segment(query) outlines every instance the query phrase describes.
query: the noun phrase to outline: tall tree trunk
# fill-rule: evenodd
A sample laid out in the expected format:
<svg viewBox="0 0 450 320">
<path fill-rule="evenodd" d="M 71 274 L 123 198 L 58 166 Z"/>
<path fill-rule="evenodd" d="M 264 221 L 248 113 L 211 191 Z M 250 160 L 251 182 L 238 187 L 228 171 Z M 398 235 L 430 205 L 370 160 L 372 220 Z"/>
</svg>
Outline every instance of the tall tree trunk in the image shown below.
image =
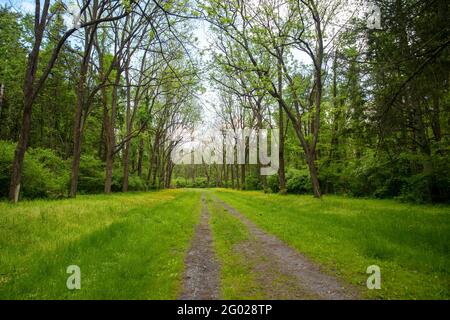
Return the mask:
<svg viewBox="0 0 450 320">
<path fill-rule="evenodd" d="M 83 60 L 80 70 L 80 77 L 77 88 L 77 102 L 75 116 L 74 120 L 73 137 L 73 155 L 71 173 L 71 182 L 69 194 L 69 197 L 75 197 L 77 192 L 78 178 L 79 169 L 81 157 L 81 148 L 83 133 L 83 110 L 88 106 L 85 106 L 86 84 L 86 78 L 91 52 L 92 46 L 88 44 L 87 35 L 85 42 L 87 46 Z"/>
<path fill-rule="evenodd" d="M 144 150 L 144 139 L 141 137 L 139 141 L 138 156 L 137 170 L 139 178 L 140 177 L 142 177 L 143 158 Z"/>
<path fill-rule="evenodd" d="M 15 155 L 12 167 L 11 184 L 10 182 L 9 200 L 15 203 L 18 201 L 19 197 L 21 182 L 21 176 L 23 168 L 23 162 L 28 142 L 30 127 L 32 107 L 32 102 L 29 95 L 25 94 L 24 101 L 24 106 L 22 126 L 21 131 L 15 152 Z"/>
<path fill-rule="evenodd" d="M 92 25 L 86 29 L 84 40 L 84 52 L 80 68 L 80 76 L 77 87 L 77 102 L 74 121 L 73 136 L 73 155 L 71 173 L 71 180 L 70 184 L 69 197 L 75 197 L 77 192 L 79 168 L 81 157 L 81 147 L 83 136 L 84 125 L 83 114 L 84 109 L 88 109 L 86 98 L 86 82 L 94 41 L 97 25 Z M 97 17 L 98 2 L 94 1 L 92 16 Z"/>
<path fill-rule="evenodd" d="M 279 109 L 279 167 L 278 171 L 279 181 L 279 187 L 280 191 L 279 192 L 284 195 L 287 191 L 286 190 L 285 166 L 284 147 L 284 122 L 283 111 L 281 107 Z"/>
<path fill-rule="evenodd" d="M 236 180 L 236 187 L 237 189 L 241 189 L 240 182 L 239 168 L 239 164 L 235 164 L 234 166 L 235 170 Z"/>
<path fill-rule="evenodd" d="M 234 166 L 236 182 L 236 188 L 239 189 L 240 189 L 240 184 L 239 167 L 238 161 L 237 146 L 237 141 L 235 144 L 235 159 Z"/>
<path fill-rule="evenodd" d="M 173 163 L 170 156 L 169 155 L 167 162 L 166 176 L 165 181 L 165 188 L 170 188 L 171 186 L 171 180 L 173 169 Z"/>
<path fill-rule="evenodd" d="M 228 165 L 230 170 L 228 171 L 231 171 L 231 175 L 232 189 L 235 189 L 235 179 L 234 168 L 234 164 L 230 164 Z"/>
<path fill-rule="evenodd" d="M 250 138 L 244 137 L 244 162 L 241 166 L 241 180 L 242 190 L 245 190 L 246 188 L 246 175 L 248 171 L 249 155 L 249 148 Z"/>
<path fill-rule="evenodd" d="M 279 167 L 278 171 L 279 183 L 279 192 L 282 194 L 286 194 L 285 164 L 284 153 L 284 123 L 283 108 L 281 103 L 283 87 L 281 60 L 278 63 L 278 94 L 280 98 L 279 101 L 279 124 L 278 122 L 279 128 Z"/>
<path fill-rule="evenodd" d="M 80 79 L 77 96 L 77 108 L 75 113 L 73 135 L 73 155 L 71 171 L 71 182 L 70 186 L 69 197 L 75 197 L 77 192 L 78 178 L 79 169 L 81 157 L 82 126 L 82 118 L 84 94 L 84 84 L 80 85 L 83 80 Z"/>
<path fill-rule="evenodd" d="M 256 102 L 257 110 L 256 109 L 257 126 L 258 130 L 257 135 L 257 151 L 258 149 L 257 156 L 257 163 L 256 165 L 257 175 L 259 178 L 260 183 L 264 191 L 265 190 L 267 189 L 267 181 L 266 176 L 261 174 L 261 165 L 259 153 L 260 145 L 259 130 L 262 130 L 263 123 L 262 119 L 261 108 L 261 104 L 262 98 L 258 98 Z"/>
<path fill-rule="evenodd" d="M 209 188 L 210 180 L 210 173 L 208 171 L 208 167 L 210 167 L 206 164 L 203 164 L 205 173 L 207 180 L 207 184 Z"/>
<path fill-rule="evenodd" d="M 311 157 L 312 158 L 308 160 L 308 166 L 311 180 L 313 189 L 314 196 L 318 198 L 322 197 L 321 196 L 321 193 L 320 186 L 318 178 L 317 170 L 313 159 L 315 158 Z"/>
<path fill-rule="evenodd" d="M 1 118 L 3 106 L 4 96 L 5 89 L 5 85 L 2 83 L 0 83 L 0 118 Z"/>
<path fill-rule="evenodd" d="M 218 187 L 222 187 L 222 179 L 223 179 L 222 175 L 223 169 L 222 171 L 221 165 L 217 164 L 215 165 L 217 178 L 216 186 Z"/>
<path fill-rule="evenodd" d="M 226 151 L 225 138 L 225 134 L 222 141 L 222 168 L 223 172 L 224 186 L 227 187 L 228 187 L 228 166 L 226 163 Z"/>
<path fill-rule="evenodd" d="M 333 63 L 333 83 L 332 87 L 333 101 L 332 99 L 333 105 L 333 115 L 332 130 L 330 144 L 330 148 L 328 156 L 328 163 L 331 163 L 334 159 L 339 157 L 337 153 L 338 152 L 339 144 L 338 132 L 339 130 L 339 122 L 341 109 L 339 106 L 337 95 L 338 91 L 337 84 L 337 58 L 338 54 L 337 49 L 334 54 Z M 330 189 L 334 191 L 334 186 L 333 182 L 327 179 L 325 187 L 325 193 L 330 192 Z"/>
<path fill-rule="evenodd" d="M 152 188 L 156 188 L 157 161 L 158 153 L 159 137 L 160 133 L 156 131 L 154 141 L 152 148 L 152 152 L 151 155 L 149 173 L 149 182 Z"/>
<path fill-rule="evenodd" d="M 437 142 L 441 141 L 442 133 L 441 135 L 440 116 L 440 101 L 439 94 L 440 93 L 436 92 L 433 97 L 433 101 L 432 122 L 432 129 L 435 141 Z"/>
<path fill-rule="evenodd" d="M 128 61 L 125 72 L 126 84 L 127 84 L 126 97 L 127 101 L 126 112 L 126 137 L 131 137 L 132 132 L 131 105 L 131 85 L 129 75 L 129 61 Z M 123 159 L 123 179 L 122 192 L 128 192 L 129 168 L 130 148 L 131 144 L 131 140 L 132 139 L 128 138 L 125 144 Z M 128 46 L 128 52 L 129 50 L 129 44 Z"/>
<path fill-rule="evenodd" d="M 337 150 L 339 141 L 338 140 L 339 121 L 340 117 L 340 109 L 337 96 L 338 91 L 337 86 L 337 57 L 338 53 L 336 49 L 334 56 L 333 63 L 333 110 L 333 115 L 332 132 L 331 137 L 329 157 L 330 161 L 334 159 L 335 154 L 335 150 Z"/>
<path fill-rule="evenodd" d="M 317 168 L 315 164 L 316 156 L 316 148 L 319 136 L 320 122 L 320 118 L 322 95 L 323 86 L 322 79 L 322 67 L 324 50 L 323 43 L 323 37 L 322 32 L 321 21 L 318 13 L 316 8 L 315 13 L 315 21 L 318 44 L 317 54 L 316 58 L 317 64 L 315 68 L 315 82 L 316 82 L 315 99 L 314 129 L 312 133 L 313 135 L 310 151 L 310 158 L 311 160 L 309 166 L 311 177 L 314 195 L 317 199 L 321 197 L 321 190 L 318 178 Z"/>
<path fill-rule="evenodd" d="M 102 159 L 107 163 L 108 156 L 111 152 L 110 147 L 111 143 L 110 142 L 111 137 L 110 132 L 111 132 L 110 113 L 108 102 L 106 87 L 102 87 L 101 92 L 101 96 L 103 107 L 103 136 L 104 148 L 103 146 L 104 152 L 104 156 Z M 100 70 L 99 70 L 101 78 L 103 79 L 104 75 L 103 74 L 103 64 L 101 61 L 100 66 Z M 103 60 L 103 58 L 100 59 Z"/>
<path fill-rule="evenodd" d="M 100 134 L 98 142 L 98 158 L 102 160 L 106 159 L 105 158 L 104 152 L 104 148 L 105 142 L 104 143 L 105 133 L 104 120 L 103 118 L 102 124 L 101 131 L 100 129 Z M 106 103 L 103 103 L 102 101 L 102 103 L 104 107 Z M 104 108 L 105 110 L 105 107 Z"/>
<path fill-rule="evenodd" d="M 112 92 L 111 108 L 111 112 L 109 116 L 109 131 L 107 135 L 106 144 L 106 172 L 105 179 L 104 192 L 108 194 L 111 193 L 112 185 L 113 167 L 114 163 L 115 147 L 115 131 L 114 133 L 115 126 L 115 122 L 117 110 L 118 98 L 118 87 L 120 83 L 121 72 L 119 64 L 117 67 L 115 82 Z"/>
<path fill-rule="evenodd" d="M 158 171 L 158 167 L 159 155 L 157 154 L 155 154 L 153 159 L 152 170 L 152 175 L 151 186 L 156 189 L 157 189 L 156 180 Z"/>
<path fill-rule="evenodd" d="M 24 98 L 23 103 L 23 111 L 22 126 L 20 132 L 19 139 L 15 151 L 14 161 L 13 159 L 9 195 L 9 200 L 15 203 L 18 201 L 19 197 L 23 167 L 24 156 L 28 145 L 31 123 L 31 119 L 32 109 L 37 93 L 35 86 L 36 75 L 38 67 L 40 49 L 44 33 L 45 28 L 47 24 L 47 18 L 50 4 L 50 0 L 46 0 L 41 13 L 40 8 L 40 1 L 36 1 L 34 28 L 34 41 L 32 49 L 28 57 L 23 89 Z"/>
<path fill-rule="evenodd" d="M 165 183 L 165 176 L 166 166 L 164 165 L 165 161 L 165 158 L 163 149 L 164 149 L 162 145 L 160 148 L 159 154 L 161 155 L 158 158 L 158 167 L 160 170 L 158 180 L 158 189 L 160 189 L 164 187 Z"/>
</svg>

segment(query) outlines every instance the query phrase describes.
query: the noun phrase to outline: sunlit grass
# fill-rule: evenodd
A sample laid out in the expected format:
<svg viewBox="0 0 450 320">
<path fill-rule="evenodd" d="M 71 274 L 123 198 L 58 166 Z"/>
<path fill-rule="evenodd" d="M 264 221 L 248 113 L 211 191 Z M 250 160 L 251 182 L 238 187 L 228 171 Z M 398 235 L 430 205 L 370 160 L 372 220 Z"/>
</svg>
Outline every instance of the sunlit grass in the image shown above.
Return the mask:
<svg viewBox="0 0 450 320">
<path fill-rule="evenodd" d="M 176 299 L 180 293 L 185 254 L 190 243 L 200 210 L 200 192 L 196 190 L 168 190 L 159 192 L 82 196 L 75 199 L 52 201 L 25 201 L 16 205 L 0 202 L 0 299 L 83 299 L 87 298 L 160 299 Z M 310 196 L 280 195 L 217 189 L 212 192 L 233 206 L 266 231 L 274 234 L 324 267 L 325 271 L 342 278 L 360 288 L 365 298 L 405 299 L 446 299 L 450 297 L 449 254 L 450 212 L 447 206 L 425 206 L 404 204 L 389 200 L 370 200 L 328 196 L 319 201 Z M 215 248 L 221 263 L 222 298 L 264 298 L 247 260 L 235 250 L 236 246 L 249 240 L 248 230 L 241 222 L 208 199 Z M 366 268 L 373 264 L 381 266 L 382 290 L 368 290 L 365 285 L 367 277 Z M 68 291 L 66 267 L 74 264 L 81 267 L 81 290 Z"/>
<path fill-rule="evenodd" d="M 267 194 L 260 192 L 244 192 L 221 189 L 215 189 L 214 193 L 237 209 L 266 231 L 274 234 L 315 261 L 325 266 L 326 271 L 339 276 L 360 288 L 364 296 L 370 298 L 401 299 L 450 299 L 450 258 L 449 254 L 450 210 L 448 206 L 432 206 L 403 204 L 390 200 L 378 200 L 356 199 L 333 196 L 325 196 L 320 200 L 307 196 Z M 382 290 L 367 290 L 366 285 L 367 275 L 366 270 L 369 265 L 377 265 L 381 267 Z"/>
<path fill-rule="evenodd" d="M 26 202 L 15 205 L 0 202 L 0 298 L 19 299 L 25 298 L 48 299 L 120 298 L 125 299 L 175 299 L 179 293 L 184 265 L 183 260 L 199 215 L 199 193 L 194 191 L 167 190 L 161 192 L 82 196 L 75 199 L 55 201 L 46 201 L 42 200 Z M 81 290 L 68 290 L 66 286 L 66 267 L 74 264 L 81 267 Z"/>
</svg>

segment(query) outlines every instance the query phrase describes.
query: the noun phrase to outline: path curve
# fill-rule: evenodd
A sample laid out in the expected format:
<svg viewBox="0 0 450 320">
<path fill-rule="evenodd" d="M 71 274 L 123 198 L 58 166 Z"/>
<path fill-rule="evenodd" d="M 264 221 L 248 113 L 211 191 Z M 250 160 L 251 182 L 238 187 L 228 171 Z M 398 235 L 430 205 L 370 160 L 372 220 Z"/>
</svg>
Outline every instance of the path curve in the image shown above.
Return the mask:
<svg viewBox="0 0 450 320">
<path fill-rule="evenodd" d="M 348 284 L 343 284 L 340 280 L 321 271 L 319 266 L 312 262 L 296 250 L 290 247 L 276 237 L 265 232 L 258 227 L 251 221 L 235 209 L 217 197 L 213 196 L 214 200 L 221 205 L 231 214 L 244 223 L 248 228 L 250 233 L 256 241 L 256 246 L 250 247 L 250 251 L 254 248 L 259 248 L 267 260 L 272 262 L 272 268 L 278 269 L 275 271 L 281 273 L 289 277 L 294 277 L 301 286 L 303 293 L 298 290 L 291 295 L 291 299 L 322 299 L 333 300 L 358 299 L 359 295 L 356 289 Z"/>
</svg>

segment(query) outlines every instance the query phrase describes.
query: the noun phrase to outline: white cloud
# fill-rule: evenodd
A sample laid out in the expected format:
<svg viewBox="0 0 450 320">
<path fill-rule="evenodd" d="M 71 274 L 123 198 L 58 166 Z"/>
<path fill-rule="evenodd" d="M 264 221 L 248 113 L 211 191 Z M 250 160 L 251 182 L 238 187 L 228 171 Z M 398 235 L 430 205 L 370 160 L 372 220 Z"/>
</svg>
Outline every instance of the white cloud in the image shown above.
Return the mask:
<svg viewBox="0 0 450 320">
<path fill-rule="evenodd" d="M 35 3 L 28 1 L 26 1 L 20 4 L 20 5 L 24 12 L 27 13 L 33 13 L 35 9 Z"/>
</svg>

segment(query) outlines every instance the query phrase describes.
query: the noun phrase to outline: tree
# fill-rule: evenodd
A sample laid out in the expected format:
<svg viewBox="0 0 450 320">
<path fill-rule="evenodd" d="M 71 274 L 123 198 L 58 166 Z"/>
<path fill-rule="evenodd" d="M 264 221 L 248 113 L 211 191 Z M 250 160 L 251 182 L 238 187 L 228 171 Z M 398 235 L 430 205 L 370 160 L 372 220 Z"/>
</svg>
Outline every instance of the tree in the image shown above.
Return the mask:
<svg viewBox="0 0 450 320">
<path fill-rule="evenodd" d="M 318 1 L 292 1 L 287 3 L 276 1 L 266 1 L 257 6 L 231 1 L 220 2 L 211 0 L 205 7 L 206 17 L 215 27 L 220 36 L 226 37 L 242 50 L 242 54 L 236 59 L 224 58 L 224 63 L 238 72 L 253 72 L 258 78 L 260 83 L 257 87 L 263 86 L 271 96 L 277 100 L 293 125 L 299 142 L 303 149 L 309 170 L 315 197 L 320 197 L 321 193 L 316 164 L 316 149 L 319 136 L 320 119 L 323 85 L 323 66 L 325 57 L 324 46 L 324 30 L 328 22 L 335 13 L 338 5 L 333 5 L 328 11 L 325 3 Z M 310 58 L 312 65 L 311 82 L 307 77 L 303 77 L 288 65 L 288 52 L 294 48 L 303 52 Z M 289 100 L 284 97 L 277 84 L 279 65 L 288 86 Z M 309 93 L 305 95 L 299 92 L 300 85 L 307 86 Z M 304 131 L 304 115 L 308 116 L 308 128 Z"/>
<path fill-rule="evenodd" d="M 77 29 L 75 26 L 64 33 L 59 40 L 52 53 L 41 76 L 37 79 L 36 75 L 39 64 L 40 50 L 45 30 L 48 25 L 48 20 L 53 18 L 53 15 L 49 14 L 50 4 L 50 0 L 45 0 L 42 4 L 40 0 L 36 0 L 35 7 L 33 34 L 34 38 L 30 54 L 29 54 L 25 73 L 23 91 L 23 115 L 21 131 L 15 153 L 12 170 L 9 197 L 10 201 L 17 202 L 19 198 L 21 174 L 22 174 L 24 156 L 28 143 L 30 130 L 32 107 L 38 94 L 41 90 L 51 71 L 58 57 L 59 52 L 66 41 Z M 108 21 L 122 18 L 122 15 L 117 17 L 107 17 L 83 22 L 80 27 L 84 28 L 88 27 L 93 28 L 100 23 L 104 21 Z M 80 10 L 80 14 L 85 14 L 90 2 L 91 1 L 87 0 Z M 94 8 L 98 7 L 97 0 L 94 0 Z M 105 5 L 106 0 L 102 2 Z"/>
</svg>

